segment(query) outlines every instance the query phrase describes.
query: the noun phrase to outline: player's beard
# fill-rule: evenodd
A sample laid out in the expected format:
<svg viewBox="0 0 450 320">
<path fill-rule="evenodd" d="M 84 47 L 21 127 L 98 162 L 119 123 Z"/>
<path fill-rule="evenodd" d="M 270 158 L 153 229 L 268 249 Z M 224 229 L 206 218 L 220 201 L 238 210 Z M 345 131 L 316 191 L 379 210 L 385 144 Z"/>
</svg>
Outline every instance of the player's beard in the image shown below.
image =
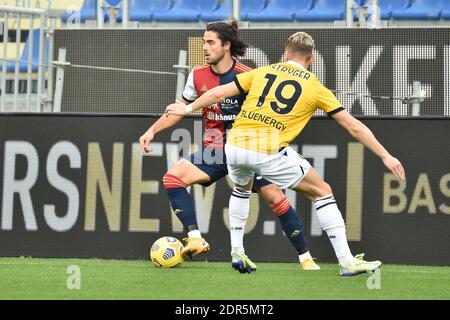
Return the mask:
<svg viewBox="0 0 450 320">
<path fill-rule="evenodd" d="M 225 54 L 224 51 L 220 56 L 213 60 L 211 60 L 207 63 L 210 65 L 214 65 L 214 66 L 218 64 L 223 58 Z"/>
</svg>

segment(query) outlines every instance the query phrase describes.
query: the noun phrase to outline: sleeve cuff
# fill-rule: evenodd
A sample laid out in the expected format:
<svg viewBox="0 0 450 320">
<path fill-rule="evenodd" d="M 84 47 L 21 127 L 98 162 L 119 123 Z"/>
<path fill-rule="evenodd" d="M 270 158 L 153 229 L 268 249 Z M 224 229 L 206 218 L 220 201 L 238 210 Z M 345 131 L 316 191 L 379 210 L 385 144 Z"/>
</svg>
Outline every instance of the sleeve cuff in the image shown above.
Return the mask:
<svg viewBox="0 0 450 320">
<path fill-rule="evenodd" d="M 236 76 L 234 79 L 234 81 L 235 83 L 240 92 L 240 93 L 244 94 L 245 92 L 241 86 Z"/>
<path fill-rule="evenodd" d="M 346 110 L 342 107 L 339 107 L 335 109 L 327 113 L 327 114 L 329 117 L 332 116 L 332 115 L 344 110 Z"/>
<path fill-rule="evenodd" d="M 186 101 L 190 103 L 193 103 L 195 100 L 188 99 L 183 95 L 182 94 L 182 98 Z"/>
</svg>

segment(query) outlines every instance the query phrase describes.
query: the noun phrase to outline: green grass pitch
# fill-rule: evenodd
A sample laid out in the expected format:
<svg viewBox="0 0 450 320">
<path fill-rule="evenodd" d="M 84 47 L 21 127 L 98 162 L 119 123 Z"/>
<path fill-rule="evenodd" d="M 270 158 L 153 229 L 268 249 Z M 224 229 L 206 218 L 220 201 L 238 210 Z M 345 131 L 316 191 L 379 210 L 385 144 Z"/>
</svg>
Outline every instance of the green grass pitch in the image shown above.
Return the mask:
<svg viewBox="0 0 450 320">
<path fill-rule="evenodd" d="M 231 269 L 230 263 L 221 262 L 203 262 L 187 261 L 178 269 L 156 269 L 146 260 L 58 259 L 0 258 L 0 299 L 137 299 L 192 300 L 201 299 L 238 300 L 242 299 L 261 300 L 352 299 L 450 299 L 450 267 L 415 266 L 401 265 L 382 265 L 378 283 L 367 279 L 375 274 L 365 274 L 352 277 L 339 277 L 337 264 L 320 263 L 322 270 L 311 272 L 301 271 L 297 263 L 258 263 L 258 272 L 250 274 L 241 274 Z M 80 273 L 80 289 L 68 289 L 68 280 L 73 279 L 74 273 L 68 273 L 68 267 L 73 265 L 78 266 Z M 374 289 L 368 289 L 368 281 Z"/>
</svg>

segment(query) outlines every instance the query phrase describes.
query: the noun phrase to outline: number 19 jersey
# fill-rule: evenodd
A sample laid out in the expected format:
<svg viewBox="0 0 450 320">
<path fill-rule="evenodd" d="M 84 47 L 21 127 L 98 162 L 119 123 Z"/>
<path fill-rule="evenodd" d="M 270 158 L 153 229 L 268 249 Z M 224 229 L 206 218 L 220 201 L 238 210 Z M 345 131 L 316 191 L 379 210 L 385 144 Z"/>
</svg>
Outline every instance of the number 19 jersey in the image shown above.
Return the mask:
<svg viewBox="0 0 450 320">
<path fill-rule="evenodd" d="M 227 143 L 240 147 L 268 154 L 277 153 L 279 149 L 288 145 L 303 129 L 318 108 L 323 109 L 329 116 L 344 109 L 331 91 L 322 85 L 315 75 L 307 70 L 301 65 L 293 61 L 288 62 L 278 63 L 256 69 L 249 72 L 236 75 L 235 82 L 240 91 L 248 94 L 228 136 Z"/>
</svg>

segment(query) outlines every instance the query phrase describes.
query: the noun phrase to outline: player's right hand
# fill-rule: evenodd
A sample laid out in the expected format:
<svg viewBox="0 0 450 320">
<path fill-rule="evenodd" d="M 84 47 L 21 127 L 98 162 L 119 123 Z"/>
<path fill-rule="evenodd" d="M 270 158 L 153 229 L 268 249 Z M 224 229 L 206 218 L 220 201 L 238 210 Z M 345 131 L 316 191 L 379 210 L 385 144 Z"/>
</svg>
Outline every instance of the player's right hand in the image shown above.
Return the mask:
<svg viewBox="0 0 450 320">
<path fill-rule="evenodd" d="M 166 115 L 167 116 L 173 114 L 171 115 L 176 115 L 183 116 L 187 115 L 186 108 L 186 104 L 181 102 L 176 102 L 178 103 L 171 104 L 167 106 L 165 111 Z"/>
<path fill-rule="evenodd" d="M 399 160 L 394 157 L 390 156 L 388 156 L 382 159 L 384 164 L 395 176 L 401 180 L 405 180 L 405 171 L 402 165 Z"/>
<path fill-rule="evenodd" d="M 151 148 L 149 143 L 154 139 L 154 135 L 153 131 L 149 130 L 145 132 L 139 139 L 140 146 L 143 153 L 148 153 L 152 151 L 154 150 Z"/>
</svg>

